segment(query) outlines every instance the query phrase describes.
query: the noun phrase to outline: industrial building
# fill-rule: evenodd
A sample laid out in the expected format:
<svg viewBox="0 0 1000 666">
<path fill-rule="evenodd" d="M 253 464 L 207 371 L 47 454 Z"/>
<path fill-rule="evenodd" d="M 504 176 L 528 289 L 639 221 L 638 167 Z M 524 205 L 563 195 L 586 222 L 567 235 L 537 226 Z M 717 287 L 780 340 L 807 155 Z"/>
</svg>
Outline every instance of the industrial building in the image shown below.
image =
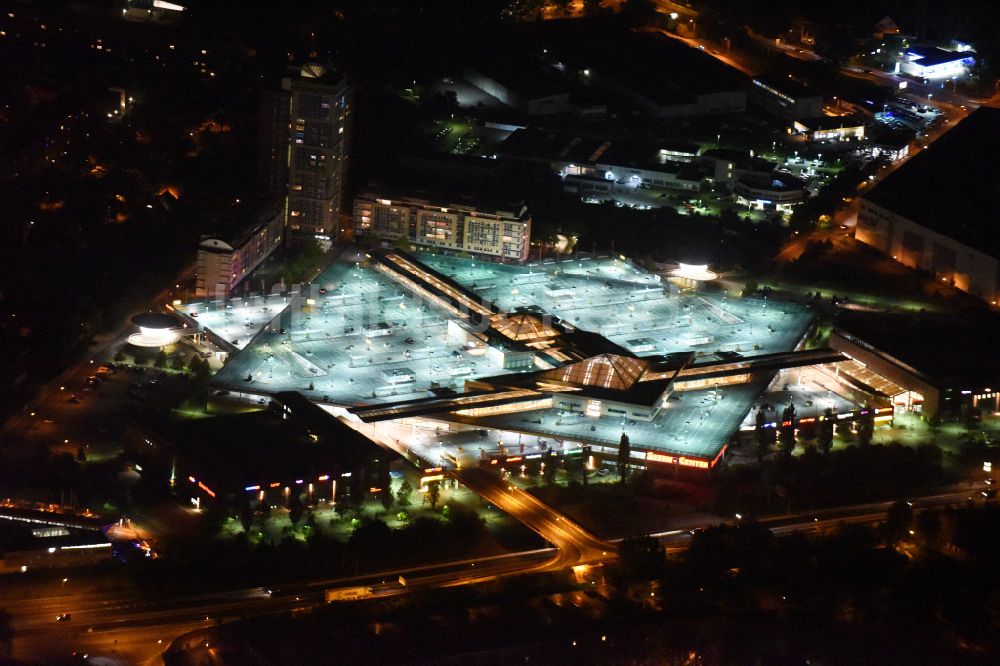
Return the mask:
<svg viewBox="0 0 1000 666">
<path fill-rule="evenodd" d="M 1000 209 L 1000 189 L 990 176 L 1000 147 L 1000 110 L 981 107 L 926 149 L 884 179 L 861 199 L 855 237 L 905 265 L 932 273 L 934 277 L 993 304 L 1000 300 L 1000 237 L 996 223 L 996 211 Z"/>
<path fill-rule="evenodd" d="M 788 77 L 768 76 L 761 76 L 753 78 L 749 94 L 749 102 L 766 112 L 781 118 L 795 120 L 823 116 L 823 96 Z"/>
<path fill-rule="evenodd" d="M 585 88 L 625 108 L 635 108 L 658 119 L 744 112 L 747 102 L 747 77 L 737 70 L 696 48 L 658 32 L 642 32 L 589 25 L 582 22 L 547 22 L 537 28 L 539 35 L 531 47 L 546 54 L 555 67 L 581 83 Z"/>
<path fill-rule="evenodd" d="M 499 159 L 546 166 L 562 179 L 567 190 L 582 192 L 612 193 L 617 185 L 634 188 L 639 186 L 688 190 L 697 190 L 707 175 L 706 170 L 693 163 L 700 154 L 700 146 L 682 143 L 645 144 L 617 139 L 613 140 L 569 134 L 526 129 L 516 131 L 495 150 Z"/>
<path fill-rule="evenodd" d="M 975 313 L 959 315 L 923 313 L 875 313 L 844 311 L 839 315 L 829 343 L 832 348 L 846 354 L 852 361 L 840 365 L 839 372 L 857 385 L 873 389 L 884 396 L 898 410 L 941 416 L 959 416 L 968 406 L 990 413 L 1000 411 L 1000 366 L 993 355 L 971 354 L 969 350 L 990 348 L 1000 334 L 1000 320 L 992 313 Z"/>
<path fill-rule="evenodd" d="M 267 408 L 257 411 L 131 427 L 126 436 L 126 444 L 139 458 L 170 469 L 172 484 L 180 497 L 199 508 L 204 503 L 246 495 L 252 501 L 285 507 L 299 499 L 306 503 L 356 501 L 388 490 L 390 463 L 399 457 L 380 447 L 333 415 L 295 391 L 274 393 Z"/>
</svg>

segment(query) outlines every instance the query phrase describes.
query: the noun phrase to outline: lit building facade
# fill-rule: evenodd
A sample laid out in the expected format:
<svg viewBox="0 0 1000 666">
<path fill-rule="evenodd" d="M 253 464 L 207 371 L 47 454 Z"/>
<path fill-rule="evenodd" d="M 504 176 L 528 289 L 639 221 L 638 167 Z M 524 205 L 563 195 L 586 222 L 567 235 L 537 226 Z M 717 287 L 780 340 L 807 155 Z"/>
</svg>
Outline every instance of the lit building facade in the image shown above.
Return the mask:
<svg viewBox="0 0 1000 666">
<path fill-rule="evenodd" d="M 343 234 L 340 222 L 349 152 L 352 103 L 351 92 L 345 77 L 320 65 L 310 64 L 302 67 L 299 77 L 291 81 L 289 127 L 288 190 L 287 220 L 288 238 L 292 244 L 316 240 L 327 246 Z"/>
<path fill-rule="evenodd" d="M 225 298 L 282 243 L 284 223 L 284 208 L 281 202 L 270 204 L 258 210 L 251 218 L 250 224 L 236 235 L 206 237 L 199 243 L 196 270 L 196 295 Z"/>
<path fill-rule="evenodd" d="M 408 196 L 387 198 L 371 193 L 361 193 L 354 199 L 354 234 L 368 234 L 390 242 L 403 238 L 417 246 L 465 252 L 521 262 L 527 260 L 530 250 L 531 218 L 526 208 L 520 204 L 502 207 L 494 206 L 485 207 L 453 202 L 445 199 L 433 200 Z"/>
<path fill-rule="evenodd" d="M 913 47 L 903 53 L 899 65 L 899 71 L 912 76 L 931 80 L 952 79 L 965 77 L 975 61 L 973 52 L 969 49 L 952 51 L 939 48 Z"/>
</svg>

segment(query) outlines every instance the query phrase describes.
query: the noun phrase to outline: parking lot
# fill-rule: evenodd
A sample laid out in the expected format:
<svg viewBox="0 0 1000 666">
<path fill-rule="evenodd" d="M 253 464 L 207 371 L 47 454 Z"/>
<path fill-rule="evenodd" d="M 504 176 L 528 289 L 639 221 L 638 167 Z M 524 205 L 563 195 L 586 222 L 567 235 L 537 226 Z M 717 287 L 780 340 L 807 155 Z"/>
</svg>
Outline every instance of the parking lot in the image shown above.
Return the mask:
<svg viewBox="0 0 1000 666">
<path fill-rule="evenodd" d="M 443 390 L 462 391 L 467 378 L 504 374 L 504 370 L 487 359 L 483 349 L 469 349 L 449 340 L 447 315 L 377 272 L 351 259 L 338 260 L 316 280 L 312 291 L 301 296 L 271 296 L 226 302 L 182 306 L 203 326 L 219 326 L 221 336 L 244 334 L 241 348 L 213 380 L 218 389 L 259 394 L 295 389 L 321 402 L 344 405 L 391 402 L 424 397 Z M 625 260 L 611 258 L 550 261 L 527 265 L 507 265 L 423 253 L 417 258 L 508 312 L 532 304 L 577 327 L 600 333 L 639 356 L 691 350 L 708 359 L 718 350 L 756 355 L 793 349 L 812 319 L 809 311 L 796 305 L 683 290 Z M 652 423 L 618 418 L 592 418 L 551 409 L 481 418 L 483 426 L 513 433 L 530 433 L 555 440 L 615 446 L 625 431 L 636 447 L 711 458 L 745 418 L 763 385 L 750 384 L 678 393 Z M 493 452 L 499 445 L 488 441 L 482 446 Z"/>
</svg>

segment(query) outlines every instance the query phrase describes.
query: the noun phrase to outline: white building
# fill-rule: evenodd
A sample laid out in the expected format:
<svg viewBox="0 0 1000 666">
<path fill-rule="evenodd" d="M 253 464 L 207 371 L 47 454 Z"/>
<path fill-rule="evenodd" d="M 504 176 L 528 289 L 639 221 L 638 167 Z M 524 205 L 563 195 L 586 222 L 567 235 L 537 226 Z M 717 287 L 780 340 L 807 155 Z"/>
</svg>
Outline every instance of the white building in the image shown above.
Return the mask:
<svg viewBox="0 0 1000 666">
<path fill-rule="evenodd" d="M 283 237 L 284 219 L 284 208 L 276 202 L 254 209 L 239 211 L 228 224 L 237 228 L 231 233 L 206 236 L 199 244 L 196 269 L 196 295 L 225 298 L 280 245 Z"/>
<path fill-rule="evenodd" d="M 898 68 L 899 72 L 919 78 L 933 80 L 962 78 L 967 75 L 969 69 L 974 63 L 974 54 L 969 50 L 951 51 L 935 47 L 923 47 L 915 46 L 902 53 Z"/>
</svg>

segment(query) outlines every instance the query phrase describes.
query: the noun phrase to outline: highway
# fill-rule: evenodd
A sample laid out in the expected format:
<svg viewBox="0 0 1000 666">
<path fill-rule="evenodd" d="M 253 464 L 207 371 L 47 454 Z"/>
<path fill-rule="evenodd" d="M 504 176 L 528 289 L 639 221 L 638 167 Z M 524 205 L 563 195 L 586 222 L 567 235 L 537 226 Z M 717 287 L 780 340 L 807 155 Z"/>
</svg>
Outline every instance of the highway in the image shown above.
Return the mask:
<svg viewBox="0 0 1000 666">
<path fill-rule="evenodd" d="M 125 664 L 160 664 L 160 654 L 176 637 L 225 621 L 250 615 L 304 610 L 323 602 L 323 591 L 333 587 L 368 585 L 376 587 L 376 596 L 390 596 L 418 590 L 475 583 L 515 574 L 559 570 L 578 564 L 610 562 L 617 556 L 617 543 L 599 539 L 527 493 L 480 469 L 471 469 L 455 473 L 460 480 L 495 505 L 520 519 L 557 547 L 538 550 L 388 570 L 360 576 L 311 581 L 277 588 L 270 595 L 261 587 L 163 599 L 135 591 L 88 591 L 44 596 L 0 594 L 0 604 L 14 616 L 16 636 L 14 644 L 15 657 L 53 660 L 76 652 L 118 656 Z M 835 528 L 842 523 L 879 523 L 893 502 L 885 501 L 771 517 L 760 521 L 780 537 L 797 531 L 818 532 Z M 936 495 L 911 499 L 915 511 L 966 502 L 970 496 L 979 502 L 978 488 L 955 487 Z M 682 552 L 689 544 L 694 530 L 717 524 L 736 524 L 740 520 L 735 517 L 653 535 L 663 543 L 668 553 Z M 58 623 L 56 615 L 69 612 L 71 620 Z M 406 577 L 406 587 L 396 582 L 400 574 Z"/>
<path fill-rule="evenodd" d="M 272 594 L 260 587 L 170 598 L 160 598 L 138 591 L 74 591 L 74 581 L 67 582 L 65 593 L 46 596 L 0 594 L 0 608 L 4 608 L 13 615 L 15 634 L 14 657 L 50 660 L 65 658 L 74 652 L 115 656 L 130 664 L 159 664 L 161 653 L 177 636 L 224 621 L 256 614 L 268 614 L 307 609 L 323 602 L 324 591 L 328 588 L 370 584 L 378 589 L 376 596 L 390 596 L 416 590 L 472 583 L 508 574 L 531 571 L 552 561 L 555 549 L 546 549 L 467 559 L 443 563 L 400 568 L 358 576 L 317 580 L 275 588 Z M 405 587 L 396 582 L 401 574 L 407 578 Z M 57 615 L 70 614 L 70 620 L 57 621 Z"/>
</svg>

